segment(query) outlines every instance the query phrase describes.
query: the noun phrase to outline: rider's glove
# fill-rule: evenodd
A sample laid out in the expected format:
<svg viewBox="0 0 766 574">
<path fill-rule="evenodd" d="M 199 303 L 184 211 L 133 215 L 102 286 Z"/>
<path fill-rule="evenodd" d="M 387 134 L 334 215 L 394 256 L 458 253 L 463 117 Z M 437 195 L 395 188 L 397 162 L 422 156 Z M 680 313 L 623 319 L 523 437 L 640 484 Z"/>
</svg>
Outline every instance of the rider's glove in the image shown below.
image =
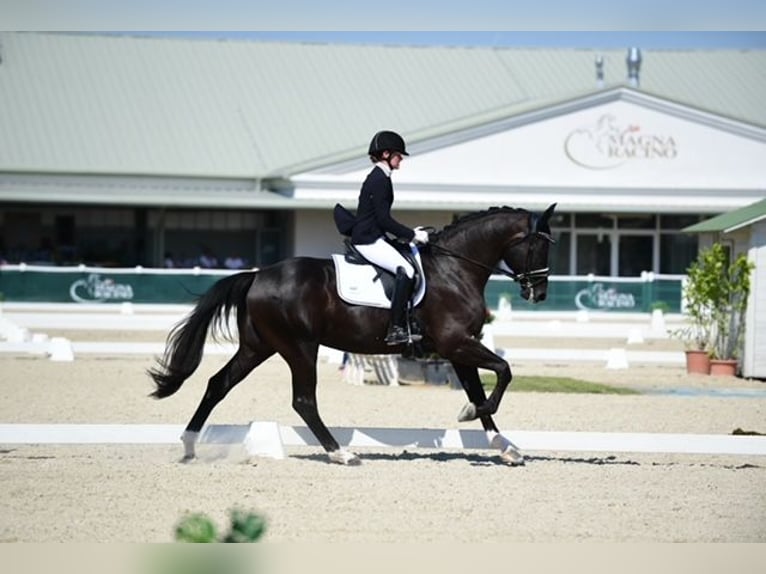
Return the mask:
<svg viewBox="0 0 766 574">
<path fill-rule="evenodd" d="M 429 240 L 428 232 L 417 226 L 414 230 L 414 241 L 421 244 L 427 244 Z"/>
</svg>

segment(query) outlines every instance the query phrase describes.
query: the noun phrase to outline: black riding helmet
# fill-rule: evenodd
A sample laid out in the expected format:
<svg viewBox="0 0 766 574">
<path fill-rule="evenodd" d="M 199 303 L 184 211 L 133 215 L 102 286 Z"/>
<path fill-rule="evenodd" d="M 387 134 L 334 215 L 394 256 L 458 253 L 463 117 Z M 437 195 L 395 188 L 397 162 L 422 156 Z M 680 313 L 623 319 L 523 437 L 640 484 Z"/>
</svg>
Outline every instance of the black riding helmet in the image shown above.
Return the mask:
<svg viewBox="0 0 766 574">
<path fill-rule="evenodd" d="M 391 131 L 378 131 L 373 137 L 370 143 L 368 155 L 375 157 L 379 157 L 382 152 L 387 150 L 393 152 L 397 152 L 405 156 L 409 155 L 406 150 L 405 141 L 398 133 Z"/>
</svg>

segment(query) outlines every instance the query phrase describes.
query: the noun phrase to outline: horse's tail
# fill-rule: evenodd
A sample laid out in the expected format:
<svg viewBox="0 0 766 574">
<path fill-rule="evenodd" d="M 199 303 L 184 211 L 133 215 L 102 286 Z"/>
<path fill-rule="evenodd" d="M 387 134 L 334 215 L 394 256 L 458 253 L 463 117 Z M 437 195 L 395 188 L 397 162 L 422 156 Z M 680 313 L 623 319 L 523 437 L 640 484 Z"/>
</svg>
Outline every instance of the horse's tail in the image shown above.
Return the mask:
<svg viewBox="0 0 766 574">
<path fill-rule="evenodd" d="M 176 392 L 187 378 L 196 370 L 200 363 L 209 327 L 214 338 L 221 335 L 231 340 L 231 334 L 228 328 L 228 318 L 231 310 L 236 307 L 238 318 L 244 312 L 247 292 L 255 276 L 255 271 L 247 271 L 221 279 L 199 298 L 196 305 L 187 318 L 173 328 L 168 336 L 164 356 L 158 360 L 158 366 L 147 371 L 149 375 L 154 381 L 157 388 L 149 395 L 158 398 L 164 398 Z"/>
</svg>

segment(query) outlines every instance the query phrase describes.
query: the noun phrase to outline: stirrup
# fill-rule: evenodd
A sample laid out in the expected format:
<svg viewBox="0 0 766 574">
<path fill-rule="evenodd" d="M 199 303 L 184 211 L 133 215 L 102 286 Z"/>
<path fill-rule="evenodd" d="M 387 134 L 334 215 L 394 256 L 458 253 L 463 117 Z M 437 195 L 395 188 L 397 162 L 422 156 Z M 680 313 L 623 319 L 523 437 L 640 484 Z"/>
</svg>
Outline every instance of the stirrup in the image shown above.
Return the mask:
<svg viewBox="0 0 766 574">
<path fill-rule="evenodd" d="M 408 332 L 403 328 L 399 326 L 393 326 L 389 331 L 384 340 L 389 345 L 395 345 L 404 343 L 408 343 L 410 340 L 410 336 Z"/>
</svg>

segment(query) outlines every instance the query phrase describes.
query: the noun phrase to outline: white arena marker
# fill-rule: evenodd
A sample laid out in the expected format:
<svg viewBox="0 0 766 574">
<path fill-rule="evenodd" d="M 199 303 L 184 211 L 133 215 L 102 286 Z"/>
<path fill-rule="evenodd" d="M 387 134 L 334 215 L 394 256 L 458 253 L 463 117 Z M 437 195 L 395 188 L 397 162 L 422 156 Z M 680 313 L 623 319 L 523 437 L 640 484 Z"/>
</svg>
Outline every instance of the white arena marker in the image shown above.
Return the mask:
<svg viewBox="0 0 766 574">
<path fill-rule="evenodd" d="M 63 337 L 52 337 L 48 344 L 48 349 L 49 359 L 53 361 L 70 362 L 74 360 L 74 355 L 72 345 L 70 341 Z"/>
<path fill-rule="evenodd" d="M 14 323 L 0 316 L 0 338 L 12 343 L 21 343 L 28 342 L 31 338 L 29 330 Z"/>
<path fill-rule="evenodd" d="M 631 328 L 628 334 L 627 341 L 628 344 L 639 344 L 644 343 L 644 338 L 640 328 Z"/>
<path fill-rule="evenodd" d="M 557 432 L 515 431 L 507 435 L 513 437 L 518 447 L 525 450 L 612 452 L 671 453 L 696 454 L 762 455 L 766 455 L 766 436 L 711 435 L 707 434 L 628 433 L 576 432 Z"/>
<path fill-rule="evenodd" d="M 179 438 L 184 425 L 145 424 L 133 425 L 111 424 L 0 424 L 0 443 L 7 444 L 161 444 L 180 443 Z"/>
<path fill-rule="evenodd" d="M 211 425 L 203 427 L 199 437 L 198 443 L 215 444 L 241 444 L 246 442 L 251 427 L 247 425 Z"/>
<path fill-rule="evenodd" d="M 523 451 L 625 452 L 699 454 L 748 455 L 766 456 L 766 436 L 693 434 L 541 431 L 510 430 L 502 433 Z M 184 425 L 141 424 L 131 425 L 109 424 L 0 424 L 0 444 L 179 444 Z M 343 428 L 329 428 L 341 445 L 356 448 L 406 448 L 475 449 L 491 450 L 486 434 L 482 429 L 463 429 Z M 259 421 L 246 425 L 210 425 L 203 428 L 199 442 L 211 444 L 244 444 L 249 454 L 280 459 L 285 458 L 284 446 L 320 446 L 306 426 L 284 426 L 272 421 Z"/>
<path fill-rule="evenodd" d="M 248 454 L 255 456 L 261 456 L 276 459 L 284 459 L 285 455 L 280 427 L 278 423 L 271 421 L 256 421 L 251 424 L 244 440 L 245 446 Z"/>
<path fill-rule="evenodd" d="M 630 452 L 661 453 L 757 455 L 766 455 L 766 436 L 707 435 L 691 434 L 575 432 L 553 431 L 517 431 L 502 431 L 519 449 L 534 451 Z M 486 434 L 483 430 L 432 429 L 360 428 L 356 429 L 334 427 L 329 429 L 343 447 L 368 447 L 470 449 L 491 449 Z M 319 446 L 318 442 L 307 427 L 280 426 L 280 435 L 283 446 Z"/>
<path fill-rule="evenodd" d="M 619 348 L 611 348 L 608 353 L 607 362 L 605 368 L 610 369 L 626 369 L 629 367 L 627 359 L 627 355 L 625 349 Z"/>
</svg>

